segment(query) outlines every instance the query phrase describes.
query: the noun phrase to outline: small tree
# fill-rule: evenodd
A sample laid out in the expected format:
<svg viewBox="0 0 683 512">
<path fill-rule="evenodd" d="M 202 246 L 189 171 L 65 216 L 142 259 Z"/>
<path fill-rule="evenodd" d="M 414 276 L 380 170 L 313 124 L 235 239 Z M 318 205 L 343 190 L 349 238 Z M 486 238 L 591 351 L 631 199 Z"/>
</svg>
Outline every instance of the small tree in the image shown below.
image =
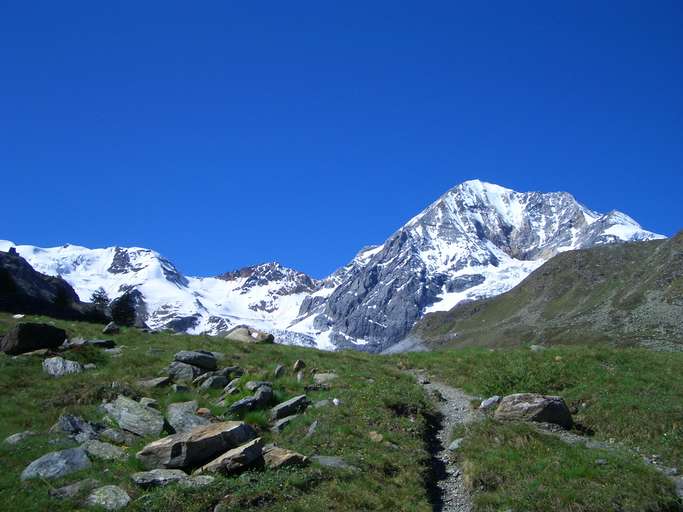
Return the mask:
<svg viewBox="0 0 683 512">
<path fill-rule="evenodd" d="M 108 307 L 110 300 L 105 290 L 100 286 L 91 296 L 91 302 L 99 308 L 104 310 Z"/>
<path fill-rule="evenodd" d="M 111 315 L 112 319 L 116 324 L 126 326 L 131 326 L 135 324 L 136 314 L 134 299 L 130 292 L 126 292 L 121 296 L 114 300 L 111 305 Z"/>
</svg>

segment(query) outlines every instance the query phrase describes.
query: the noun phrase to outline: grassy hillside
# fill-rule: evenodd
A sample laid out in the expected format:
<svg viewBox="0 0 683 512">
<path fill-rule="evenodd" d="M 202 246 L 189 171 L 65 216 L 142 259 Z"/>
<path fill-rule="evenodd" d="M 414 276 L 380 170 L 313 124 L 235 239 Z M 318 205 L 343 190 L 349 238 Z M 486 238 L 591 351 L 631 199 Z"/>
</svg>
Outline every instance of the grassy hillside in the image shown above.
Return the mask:
<svg viewBox="0 0 683 512">
<path fill-rule="evenodd" d="M 640 344 L 669 349 L 683 347 L 683 231 L 672 239 L 604 246 L 562 253 L 547 262 L 511 291 L 493 298 L 457 306 L 450 311 L 429 314 L 415 327 L 414 334 L 432 346 L 501 346 L 528 343 L 582 343 L 609 342 L 623 345 Z"/>
</svg>

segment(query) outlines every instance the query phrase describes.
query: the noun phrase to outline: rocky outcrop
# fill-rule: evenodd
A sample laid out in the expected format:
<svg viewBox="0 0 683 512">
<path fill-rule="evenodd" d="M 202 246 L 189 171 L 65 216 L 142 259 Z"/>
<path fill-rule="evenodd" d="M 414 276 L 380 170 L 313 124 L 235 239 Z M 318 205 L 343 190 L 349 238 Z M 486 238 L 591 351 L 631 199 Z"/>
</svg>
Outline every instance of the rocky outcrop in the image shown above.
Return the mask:
<svg viewBox="0 0 683 512">
<path fill-rule="evenodd" d="M 573 422 L 571 414 L 566 404 L 562 398 L 558 396 L 550 396 L 527 393 L 523 393 L 505 396 L 500 402 L 494 414 L 494 418 L 499 420 L 516 421 L 524 421 L 550 423 L 555 424 L 567 429 L 573 427 Z"/>
<path fill-rule="evenodd" d="M 26 322 L 15 325 L 0 341 L 0 351 L 13 355 L 25 353 L 41 349 L 56 349 L 66 341 L 67 336 L 64 330 L 47 324 Z"/>
</svg>

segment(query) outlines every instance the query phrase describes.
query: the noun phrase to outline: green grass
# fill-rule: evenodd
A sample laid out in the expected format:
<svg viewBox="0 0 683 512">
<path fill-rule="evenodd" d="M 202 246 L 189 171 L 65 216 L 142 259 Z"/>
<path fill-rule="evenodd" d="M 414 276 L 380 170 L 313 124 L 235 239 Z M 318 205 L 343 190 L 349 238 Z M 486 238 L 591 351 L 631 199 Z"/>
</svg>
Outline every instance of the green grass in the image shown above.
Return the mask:
<svg viewBox="0 0 683 512">
<path fill-rule="evenodd" d="M 556 346 L 541 352 L 533 352 L 527 348 L 507 349 L 468 349 L 411 354 L 398 357 L 405 365 L 427 369 L 443 381 L 482 397 L 524 392 L 562 395 L 573 411 L 575 420 L 584 428 L 593 431 L 596 437 L 604 440 L 615 439 L 644 454 L 657 454 L 674 467 L 683 467 L 683 353 L 663 353 L 634 348 L 612 348 L 604 346 Z"/>
<path fill-rule="evenodd" d="M 331 353 L 287 346 L 247 344 L 209 337 L 142 333 L 132 328 L 113 337 L 124 353 L 116 358 L 92 348 L 66 352 L 66 358 L 95 363 L 98 369 L 54 380 L 41 371 L 41 356 L 0 357 L 0 438 L 28 429 L 41 433 L 14 447 L 1 444 L 0 502 L 4 511 L 46 510 L 61 511 L 77 509 L 77 502 L 49 499 L 47 490 L 93 476 L 105 484 L 119 484 L 134 498 L 127 511 L 207 511 L 220 502 L 224 511 L 240 510 L 281 511 L 431 510 L 423 483 L 427 454 L 422 438 L 424 423 L 422 413 L 430 407 L 419 387 L 388 360 L 357 352 Z M 215 414 L 224 414 L 227 408 L 214 405 L 221 390 L 199 391 L 177 394 L 165 388 L 146 391 L 136 388 L 136 380 L 158 376 L 179 350 L 200 348 L 225 353 L 221 366 L 238 365 L 247 371 L 242 380 L 272 380 L 279 401 L 305 392 L 304 385 L 313 383 L 307 370 L 335 371 L 340 375 L 329 390 L 306 393 L 311 400 L 340 398 L 340 407 L 310 408 L 279 435 L 269 431 L 267 410 L 249 412 L 243 418 L 254 426 L 265 441 L 309 455 L 340 455 L 362 472 L 334 471 L 313 465 L 302 469 L 252 471 L 236 477 L 220 477 L 210 488 L 187 490 L 174 485 L 160 490 L 141 490 L 132 484 L 129 474 L 142 469 L 133 456 L 149 439 L 130 447 L 128 460 L 116 463 L 95 461 L 92 468 L 55 481 L 20 482 L 19 474 L 31 461 L 50 451 L 76 445 L 70 441 L 52 445 L 46 432 L 62 413 L 72 413 L 100 422 L 103 416 L 98 407 L 102 400 L 115 398 L 112 382 L 158 400 L 161 411 L 175 401 L 197 400 L 200 407 L 207 407 Z M 52 322 L 74 336 L 101 337 L 101 326 L 33 317 L 23 319 Z M 306 380 L 299 384 L 291 374 L 275 380 L 272 371 L 280 362 L 290 369 L 296 358 L 306 361 Z M 400 418 L 386 403 L 399 401 L 415 415 Z M 400 449 L 371 441 L 368 432 L 378 431 Z M 0 333 L 5 331 L 15 322 L 10 315 L 0 314 Z M 304 437 L 311 423 L 318 420 L 318 429 L 311 437 Z M 248 394 L 244 393 L 230 397 L 229 403 Z"/>
</svg>

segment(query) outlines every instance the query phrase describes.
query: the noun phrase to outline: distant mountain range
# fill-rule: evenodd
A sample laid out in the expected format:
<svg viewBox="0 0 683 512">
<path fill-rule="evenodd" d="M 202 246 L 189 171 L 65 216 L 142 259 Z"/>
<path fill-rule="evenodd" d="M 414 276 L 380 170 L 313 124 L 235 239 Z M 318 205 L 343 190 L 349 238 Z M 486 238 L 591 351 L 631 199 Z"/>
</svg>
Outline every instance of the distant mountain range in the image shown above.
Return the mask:
<svg viewBox="0 0 683 512">
<path fill-rule="evenodd" d="M 150 249 L 113 247 L 97 250 L 71 245 L 45 249 L 0 240 L 0 251 L 14 247 L 37 271 L 67 280 L 84 301 L 101 286 L 112 299 L 132 290 L 138 291 L 140 314 L 148 326 L 192 333 L 219 334 L 238 324 L 248 324 L 274 333 L 278 342 L 314 346 L 325 349 L 349 348 L 380 352 L 403 340 L 424 313 L 449 310 L 459 303 L 498 295 L 511 289 L 551 257 L 564 251 L 614 243 L 664 238 L 641 228 L 637 222 L 617 210 L 603 214 L 588 209 L 567 193 L 522 193 L 473 179 L 454 187 L 388 238 L 382 245 L 366 247 L 351 262 L 321 281 L 276 263 L 266 263 L 211 277 L 185 277 L 170 261 Z"/>
</svg>

